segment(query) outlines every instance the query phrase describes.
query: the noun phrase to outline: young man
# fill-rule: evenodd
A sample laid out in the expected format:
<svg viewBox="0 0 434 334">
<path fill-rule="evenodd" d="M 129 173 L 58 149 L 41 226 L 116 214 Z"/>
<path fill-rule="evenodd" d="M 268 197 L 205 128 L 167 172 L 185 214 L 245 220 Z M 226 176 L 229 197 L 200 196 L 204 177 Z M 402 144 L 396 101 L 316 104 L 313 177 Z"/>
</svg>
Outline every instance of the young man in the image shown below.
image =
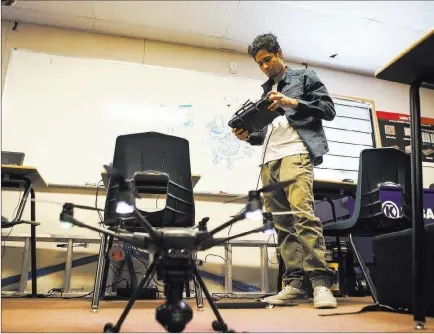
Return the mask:
<svg viewBox="0 0 434 334">
<path fill-rule="evenodd" d="M 265 209 L 270 212 L 285 211 L 295 211 L 294 215 L 285 215 L 275 216 L 275 228 L 278 236 L 279 252 L 285 264 L 285 272 L 283 276 L 285 287 L 276 295 L 263 299 L 271 304 L 283 304 L 304 296 L 303 285 L 304 273 L 307 273 L 314 289 L 314 308 L 336 308 L 338 303 L 329 289 L 333 273 L 327 266 L 325 258 L 325 244 L 321 222 L 314 214 L 313 179 L 313 167 L 322 163 L 322 156 L 329 151 L 321 120 L 333 120 L 335 116 L 334 105 L 325 87 L 312 70 L 292 70 L 284 66 L 282 51 L 274 34 L 265 34 L 256 37 L 247 50 L 269 80 L 262 85 L 265 94 L 273 102 L 269 108 L 270 112 L 277 112 L 279 116 L 263 130 L 250 134 L 242 129 L 233 130 L 238 139 L 247 141 L 252 145 L 263 145 L 262 166 L 261 174 L 263 185 L 293 179 L 293 183 L 285 189 L 264 195 Z"/>
</svg>

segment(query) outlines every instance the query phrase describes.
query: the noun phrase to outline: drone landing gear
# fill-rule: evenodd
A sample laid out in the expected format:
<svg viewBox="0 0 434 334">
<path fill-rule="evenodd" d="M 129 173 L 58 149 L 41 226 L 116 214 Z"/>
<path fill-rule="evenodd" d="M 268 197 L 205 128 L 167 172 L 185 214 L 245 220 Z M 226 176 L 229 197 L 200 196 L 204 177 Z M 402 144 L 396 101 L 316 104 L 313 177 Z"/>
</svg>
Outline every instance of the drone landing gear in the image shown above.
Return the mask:
<svg viewBox="0 0 434 334">
<path fill-rule="evenodd" d="M 151 264 L 136 289 L 116 324 L 108 323 L 104 326 L 104 333 L 118 333 L 130 310 L 139 296 L 142 289 L 151 279 L 158 267 L 164 273 L 165 293 L 168 302 L 156 308 L 156 320 L 169 332 L 173 332 L 178 333 L 182 332 L 187 324 L 193 317 L 193 312 L 190 306 L 182 300 L 182 295 L 185 281 L 185 277 L 176 277 L 176 273 L 171 272 L 162 266 L 168 262 L 157 256 L 156 260 Z M 188 261 L 190 275 L 196 279 L 205 295 L 217 319 L 212 324 L 212 328 L 216 331 L 225 332 L 234 332 L 233 330 L 229 330 L 227 325 L 223 320 L 218 309 L 211 296 L 204 282 L 200 276 L 196 265 L 192 259 Z"/>
<path fill-rule="evenodd" d="M 221 315 L 208 290 L 204 282 L 200 276 L 196 265 L 194 265 L 194 274 L 210 305 L 217 319 L 212 322 L 212 328 L 216 331 L 218 331 L 226 333 L 231 333 L 236 331 L 229 329 L 228 328 L 228 327 L 221 316 Z"/>
<path fill-rule="evenodd" d="M 155 262 L 152 262 L 141 281 L 139 283 L 136 289 L 128 302 L 128 303 L 116 324 L 108 323 L 104 326 L 104 333 L 118 333 L 125 319 L 132 307 L 135 302 L 140 295 L 141 291 L 146 284 L 150 281 L 156 269 L 156 265 Z"/>
</svg>

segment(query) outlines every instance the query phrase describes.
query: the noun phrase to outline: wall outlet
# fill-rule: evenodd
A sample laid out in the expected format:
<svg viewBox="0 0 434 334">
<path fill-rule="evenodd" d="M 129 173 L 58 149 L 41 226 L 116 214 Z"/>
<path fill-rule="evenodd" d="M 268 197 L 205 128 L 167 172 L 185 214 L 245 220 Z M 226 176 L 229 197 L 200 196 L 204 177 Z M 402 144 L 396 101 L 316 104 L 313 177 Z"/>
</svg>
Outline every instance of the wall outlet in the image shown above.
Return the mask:
<svg viewBox="0 0 434 334">
<path fill-rule="evenodd" d="M 229 67 L 230 73 L 235 74 L 237 74 L 238 70 L 237 65 L 236 63 L 229 63 Z"/>
</svg>

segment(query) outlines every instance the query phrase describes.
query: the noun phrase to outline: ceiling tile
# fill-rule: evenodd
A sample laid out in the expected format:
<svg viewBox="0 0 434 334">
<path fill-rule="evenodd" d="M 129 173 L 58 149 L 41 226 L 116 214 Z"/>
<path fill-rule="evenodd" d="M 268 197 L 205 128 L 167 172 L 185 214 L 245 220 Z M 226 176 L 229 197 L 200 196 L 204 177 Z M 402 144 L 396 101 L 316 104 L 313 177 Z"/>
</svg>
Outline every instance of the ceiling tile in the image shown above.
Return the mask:
<svg viewBox="0 0 434 334">
<path fill-rule="evenodd" d="M 135 1 L 94 1 L 95 17 L 102 20 L 126 23 L 145 26 L 162 29 L 188 32 L 200 35 L 208 35 L 216 37 L 222 37 L 230 23 L 234 12 L 239 3 L 231 1 Z"/>
<path fill-rule="evenodd" d="M 285 58 L 290 61 L 303 62 L 320 65 L 340 63 L 336 60 L 331 61 L 329 57 L 335 53 L 339 53 L 344 50 L 348 41 L 356 38 L 362 33 L 369 21 L 361 18 L 339 17 L 329 14 L 298 7 L 291 7 L 282 3 L 275 3 L 253 2 L 248 3 L 242 2 L 237 10 L 234 22 L 224 38 L 250 44 L 257 35 L 271 31 L 277 36 Z M 285 20 L 286 12 L 290 12 L 291 19 Z M 358 64 L 356 57 L 355 60 L 354 65 Z M 264 22 L 259 26 L 257 22 Z M 361 44 L 358 48 L 364 48 Z M 279 17 L 283 19 L 275 19 Z"/>
<path fill-rule="evenodd" d="M 17 6 L 24 9 L 41 11 L 51 13 L 62 14 L 72 16 L 77 16 L 93 18 L 92 7 L 92 3 L 88 1 L 17 1 Z"/>
<path fill-rule="evenodd" d="M 299 7 L 330 14 L 338 16 L 348 16 L 368 19 L 372 19 L 384 8 L 391 5 L 391 1 L 277 1 L 289 6 Z"/>
<path fill-rule="evenodd" d="M 398 1 L 389 3 L 392 4 L 387 8 L 383 9 L 375 18 L 375 20 L 380 22 L 398 26 L 401 27 L 427 32 L 434 27 L 434 2 L 430 1 Z"/>
<path fill-rule="evenodd" d="M 85 30 L 93 30 L 94 24 L 94 20 L 91 18 L 72 16 L 65 15 L 33 10 L 16 8 L 17 7 L 11 7 L 7 8 L 2 8 L 2 19 L 14 21 L 59 27 L 65 28 Z"/>
<path fill-rule="evenodd" d="M 99 20 L 95 20 L 95 30 L 103 33 L 121 36 L 128 36 L 145 39 L 180 44 L 198 46 L 216 49 L 220 48 L 221 39 L 216 37 L 204 36 L 196 35 L 178 31 L 169 30 L 147 27 L 125 23 L 116 23 L 109 21 Z"/>
<path fill-rule="evenodd" d="M 300 63 L 371 74 L 377 69 L 415 41 L 425 32 L 434 27 L 434 1 L 394 1 L 249 1 L 70 1 L 20 1 L 12 8 L 2 7 L 2 18 L 11 20 L 76 29 L 92 30 L 95 26 L 98 31 L 103 33 L 212 48 L 221 48 L 246 53 L 248 46 L 257 35 L 271 31 L 278 36 L 286 60 Z M 337 52 L 337 57 L 333 59 L 329 56 Z M 94 23 L 94 15 L 99 19 Z"/>
<path fill-rule="evenodd" d="M 248 43 L 244 41 L 233 40 L 231 39 L 226 38 L 222 38 L 221 48 L 226 50 L 239 52 L 243 53 L 247 53 Z"/>
<path fill-rule="evenodd" d="M 348 63 L 354 62 L 355 58 L 358 65 L 370 68 L 373 74 L 376 70 L 382 66 L 411 45 L 425 34 L 419 31 L 411 30 L 391 25 L 372 21 L 367 25 L 362 34 L 351 40 L 349 40 L 346 48 L 341 55 Z"/>
</svg>

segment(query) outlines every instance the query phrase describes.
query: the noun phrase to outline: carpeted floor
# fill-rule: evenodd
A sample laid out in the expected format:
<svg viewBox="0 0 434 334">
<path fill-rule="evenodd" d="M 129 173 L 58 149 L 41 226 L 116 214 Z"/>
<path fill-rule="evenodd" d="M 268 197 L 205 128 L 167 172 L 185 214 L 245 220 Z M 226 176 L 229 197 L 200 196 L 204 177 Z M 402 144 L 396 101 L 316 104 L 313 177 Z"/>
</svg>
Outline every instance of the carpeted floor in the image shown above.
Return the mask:
<svg viewBox="0 0 434 334">
<path fill-rule="evenodd" d="M 302 303 L 297 306 L 281 307 L 276 307 L 269 309 L 222 309 L 221 313 L 225 321 L 230 327 L 238 332 L 388 332 L 414 332 L 412 315 L 397 314 L 378 312 L 322 317 L 318 314 L 341 312 L 349 312 L 356 311 L 365 305 L 371 303 L 372 298 L 340 298 L 339 303 L 339 308 L 335 310 L 315 310 L 311 303 Z M 110 322 L 115 323 L 127 302 L 113 301 L 101 301 L 99 312 L 95 313 L 90 312 L 90 300 L 84 300 L 42 299 L 36 300 L 16 298 L 2 298 L 2 332 L 102 332 L 105 323 Z M 121 328 L 121 332 L 162 332 L 166 331 L 155 321 L 155 307 L 162 303 L 161 301 L 139 301 L 135 305 Z M 210 307 L 205 303 L 205 310 L 200 312 L 196 310 L 195 300 L 188 300 L 194 311 L 193 319 L 186 327 L 185 332 L 213 332 L 211 324 L 215 318 Z M 434 318 L 427 318 L 426 329 L 423 333 L 434 332 Z"/>
</svg>

